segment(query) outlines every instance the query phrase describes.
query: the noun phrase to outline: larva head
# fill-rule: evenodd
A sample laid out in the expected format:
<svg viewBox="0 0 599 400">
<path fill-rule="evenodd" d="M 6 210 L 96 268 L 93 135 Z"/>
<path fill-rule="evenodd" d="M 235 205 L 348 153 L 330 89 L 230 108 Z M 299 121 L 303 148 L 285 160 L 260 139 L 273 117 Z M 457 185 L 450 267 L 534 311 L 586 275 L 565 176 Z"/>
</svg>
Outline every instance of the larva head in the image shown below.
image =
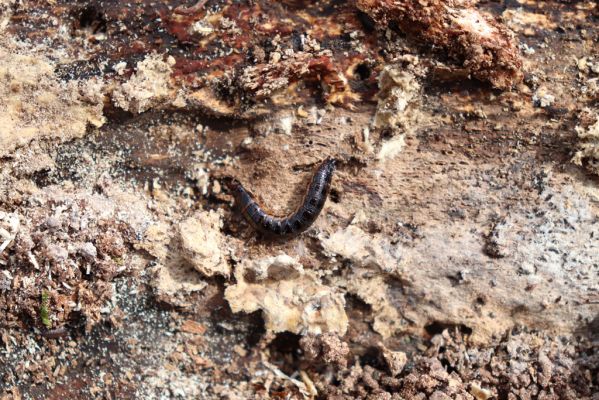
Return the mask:
<svg viewBox="0 0 599 400">
<path fill-rule="evenodd" d="M 239 181 L 234 178 L 230 178 L 226 180 L 222 180 L 221 183 L 223 183 L 224 188 L 228 191 L 231 195 L 236 196 L 236 192 L 237 192 L 240 185 L 241 185 Z"/>
<path fill-rule="evenodd" d="M 326 169 L 327 173 L 332 174 L 334 171 L 336 167 L 336 159 L 332 158 L 327 158 L 323 163 L 323 165 Z"/>
<path fill-rule="evenodd" d="M 234 197 L 237 202 L 240 200 L 240 197 L 244 190 L 243 186 L 241 184 L 238 180 L 233 178 L 234 179 L 231 179 L 227 182 L 225 187 L 227 188 L 229 193 Z"/>
</svg>

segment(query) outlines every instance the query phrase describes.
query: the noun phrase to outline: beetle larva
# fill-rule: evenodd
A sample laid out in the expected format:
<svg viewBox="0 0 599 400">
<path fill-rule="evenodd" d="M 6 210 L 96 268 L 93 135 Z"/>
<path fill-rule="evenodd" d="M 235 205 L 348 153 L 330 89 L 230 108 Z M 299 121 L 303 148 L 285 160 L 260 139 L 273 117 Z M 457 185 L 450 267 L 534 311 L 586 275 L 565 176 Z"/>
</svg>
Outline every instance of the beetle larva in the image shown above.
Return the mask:
<svg viewBox="0 0 599 400">
<path fill-rule="evenodd" d="M 319 215 L 326 201 L 329 191 L 335 166 L 335 159 L 325 159 L 315 172 L 307 189 L 307 191 L 301 204 L 296 211 L 285 217 L 280 217 L 272 216 L 265 212 L 257 203 L 251 193 L 244 188 L 241 184 L 236 183 L 234 189 L 236 201 L 241 210 L 241 213 L 251 226 L 256 230 L 266 236 L 277 237 L 293 237 L 303 232 L 309 228 Z"/>
</svg>

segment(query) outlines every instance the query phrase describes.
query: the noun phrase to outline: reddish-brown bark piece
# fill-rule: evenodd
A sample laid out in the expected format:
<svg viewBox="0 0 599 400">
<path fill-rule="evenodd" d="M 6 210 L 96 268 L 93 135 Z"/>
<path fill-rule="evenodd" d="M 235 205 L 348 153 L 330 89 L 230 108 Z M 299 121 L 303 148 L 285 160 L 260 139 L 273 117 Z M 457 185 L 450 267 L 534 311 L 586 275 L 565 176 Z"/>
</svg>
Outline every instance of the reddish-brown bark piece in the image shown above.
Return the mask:
<svg viewBox="0 0 599 400">
<path fill-rule="evenodd" d="M 522 80 L 522 62 L 517 45 L 508 29 L 491 17 L 484 14 L 473 7 L 473 2 L 461 0 L 356 0 L 357 7 L 370 16 L 378 23 L 386 25 L 390 22 L 395 22 L 402 31 L 419 40 L 446 49 L 451 57 L 462 63 L 464 68 L 477 79 L 489 81 L 495 87 L 505 89 L 510 87 Z"/>
</svg>

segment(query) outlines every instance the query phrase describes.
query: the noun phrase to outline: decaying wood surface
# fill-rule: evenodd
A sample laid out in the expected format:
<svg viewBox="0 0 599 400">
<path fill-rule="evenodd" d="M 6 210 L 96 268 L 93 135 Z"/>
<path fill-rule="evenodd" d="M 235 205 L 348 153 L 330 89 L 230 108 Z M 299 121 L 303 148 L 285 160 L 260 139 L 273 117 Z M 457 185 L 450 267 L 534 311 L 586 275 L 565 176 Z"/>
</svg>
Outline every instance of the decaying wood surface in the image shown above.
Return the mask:
<svg viewBox="0 0 599 400">
<path fill-rule="evenodd" d="M 596 399 L 599 392 L 598 320 L 599 316 L 599 11 L 594 1 L 495 2 L 411 0 L 301 1 L 26 1 L 0 0 L 0 398 L 134 398 Z M 306 233 L 287 241 L 271 241 L 258 237 L 234 208 L 229 182 L 239 180 L 277 215 L 287 215 L 301 200 L 314 168 L 327 158 L 338 160 L 329 197 L 319 218 Z"/>
</svg>

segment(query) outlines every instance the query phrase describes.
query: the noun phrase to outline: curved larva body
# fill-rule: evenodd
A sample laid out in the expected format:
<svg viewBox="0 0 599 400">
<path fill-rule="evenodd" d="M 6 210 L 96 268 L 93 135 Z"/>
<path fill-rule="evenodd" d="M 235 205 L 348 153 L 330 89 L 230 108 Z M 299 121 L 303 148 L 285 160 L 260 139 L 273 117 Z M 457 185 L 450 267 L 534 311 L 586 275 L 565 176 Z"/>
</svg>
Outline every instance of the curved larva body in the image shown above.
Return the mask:
<svg viewBox="0 0 599 400">
<path fill-rule="evenodd" d="M 318 168 L 313 176 L 303 200 L 301 204 L 297 210 L 291 214 L 285 217 L 277 217 L 267 214 L 257 203 L 251 194 L 240 184 L 236 185 L 235 190 L 235 195 L 236 201 L 240 208 L 242 214 L 251 226 L 259 232 L 267 236 L 290 237 L 297 235 L 309 228 L 319 215 L 326 201 L 329 191 L 335 166 L 335 160 L 331 159 L 326 159 Z"/>
</svg>

